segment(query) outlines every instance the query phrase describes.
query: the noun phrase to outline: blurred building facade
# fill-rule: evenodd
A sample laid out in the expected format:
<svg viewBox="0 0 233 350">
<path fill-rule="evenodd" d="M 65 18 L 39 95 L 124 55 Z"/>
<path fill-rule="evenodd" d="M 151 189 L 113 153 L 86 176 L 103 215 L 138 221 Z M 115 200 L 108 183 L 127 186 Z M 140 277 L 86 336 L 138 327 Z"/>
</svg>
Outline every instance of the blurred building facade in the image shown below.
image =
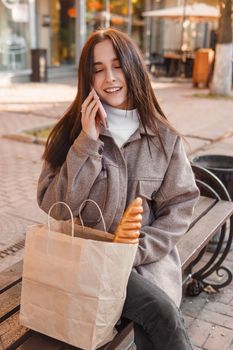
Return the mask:
<svg viewBox="0 0 233 350">
<path fill-rule="evenodd" d="M 107 26 L 113 26 L 129 34 L 147 56 L 152 52 L 162 52 L 166 49 L 180 49 L 181 22 L 177 21 L 158 20 L 154 18 L 144 18 L 141 14 L 145 11 L 183 5 L 183 0 L 0 0 L 0 73 L 16 73 L 21 72 L 30 73 L 31 61 L 31 49 L 40 48 L 46 49 L 48 67 L 59 67 L 63 65 L 75 66 L 78 62 L 81 48 L 86 38 L 94 29 Z M 196 46 L 203 46 L 203 35 L 205 35 L 207 48 L 209 40 L 205 33 L 210 31 L 206 23 L 200 23 L 189 27 L 192 39 L 191 50 Z M 215 5 L 217 0 L 204 0 Z M 185 0 L 186 1 L 193 2 L 193 0 Z"/>
<path fill-rule="evenodd" d="M 144 23 L 141 14 L 144 9 L 144 0 L 129 0 L 128 2 L 124 0 L 0 0 L 0 72 L 17 72 L 30 70 L 31 62 L 31 49 L 40 48 L 46 49 L 47 55 L 48 66 L 53 67 L 57 67 L 63 65 L 75 65 L 78 61 L 81 48 L 86 38 L 94 29 L 111 25 L 129 33 L 140 47 L 142 45 L 143 25 Z"/>
</svg>

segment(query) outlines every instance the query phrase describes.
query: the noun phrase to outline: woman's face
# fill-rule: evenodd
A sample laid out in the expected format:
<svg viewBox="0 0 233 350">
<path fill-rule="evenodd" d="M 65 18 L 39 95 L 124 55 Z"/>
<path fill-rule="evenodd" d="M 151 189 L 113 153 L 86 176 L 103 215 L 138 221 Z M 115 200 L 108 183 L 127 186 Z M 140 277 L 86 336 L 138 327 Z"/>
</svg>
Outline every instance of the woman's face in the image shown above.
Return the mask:
<svg viewBox="0 0 233 350">
<path fill-rule="evenodd" d="M 116 108 L 123 109 L 131 108 L 128 102 L 127 97 L 128 90 L 124 74 L 119 61 L 114 50 L 112 43 L 109 39 L 107 39 L 95 45 L 94 50 L 94 70 L 92 84 L 95 90 L 102 101 L 111 106 Z"/>
</svg>

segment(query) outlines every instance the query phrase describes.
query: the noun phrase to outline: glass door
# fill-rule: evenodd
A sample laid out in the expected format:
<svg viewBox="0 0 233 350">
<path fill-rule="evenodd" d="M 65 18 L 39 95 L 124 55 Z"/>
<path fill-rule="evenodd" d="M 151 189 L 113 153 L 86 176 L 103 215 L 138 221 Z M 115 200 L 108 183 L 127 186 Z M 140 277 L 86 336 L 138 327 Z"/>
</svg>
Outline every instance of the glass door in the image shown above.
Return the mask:
<svg viewBox="0 0 233 350">
<path fill-rule="evenodd" d="M 24 0 L 0 0 L 0 71 L 14 71 L 23 70 L 29 67 L 29 10 L 28 1 Z"/>
<path fill-rule="evenodd" d="M 58 66 L 62 64 L 74 64 L 75 60 L 75 19 L 76 15 L 75 10 L 75 0 L 51 0 L 51 62 L 53 66 Z"/>
</svg>

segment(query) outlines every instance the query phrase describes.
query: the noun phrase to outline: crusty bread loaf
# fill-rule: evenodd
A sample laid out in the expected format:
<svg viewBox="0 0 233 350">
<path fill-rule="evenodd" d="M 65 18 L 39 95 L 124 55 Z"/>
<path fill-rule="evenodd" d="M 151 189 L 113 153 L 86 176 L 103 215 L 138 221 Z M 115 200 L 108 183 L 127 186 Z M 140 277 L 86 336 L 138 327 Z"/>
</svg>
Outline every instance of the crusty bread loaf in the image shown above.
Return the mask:
<svg viewBox="0 0 233 350">
<path fill-rule="evenodd" d="M 128 207 L 125 212 L 115 232 L 114 242 L 123 243 L 131 243 L 133 244 L 138 243 L 138 238 L 140 234 L 140 232 L 142 217 L 143 210 L 142 203 L 142 199 L 138 196 Z"/>
</svg>

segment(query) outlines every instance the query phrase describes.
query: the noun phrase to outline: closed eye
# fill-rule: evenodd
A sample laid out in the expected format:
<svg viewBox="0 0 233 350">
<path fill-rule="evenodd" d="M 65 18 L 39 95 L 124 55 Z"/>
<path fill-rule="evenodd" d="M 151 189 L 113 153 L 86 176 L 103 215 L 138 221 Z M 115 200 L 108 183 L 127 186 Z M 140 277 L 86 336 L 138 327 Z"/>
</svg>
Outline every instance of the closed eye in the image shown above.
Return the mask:
<svg viewBox="0 0 233 350">
<path fill-rule="evenodd" d="M 93 72 L 96 74 L 99 73 L 103 71 L 103 69 L 97 69 Z"/>
</svg>

